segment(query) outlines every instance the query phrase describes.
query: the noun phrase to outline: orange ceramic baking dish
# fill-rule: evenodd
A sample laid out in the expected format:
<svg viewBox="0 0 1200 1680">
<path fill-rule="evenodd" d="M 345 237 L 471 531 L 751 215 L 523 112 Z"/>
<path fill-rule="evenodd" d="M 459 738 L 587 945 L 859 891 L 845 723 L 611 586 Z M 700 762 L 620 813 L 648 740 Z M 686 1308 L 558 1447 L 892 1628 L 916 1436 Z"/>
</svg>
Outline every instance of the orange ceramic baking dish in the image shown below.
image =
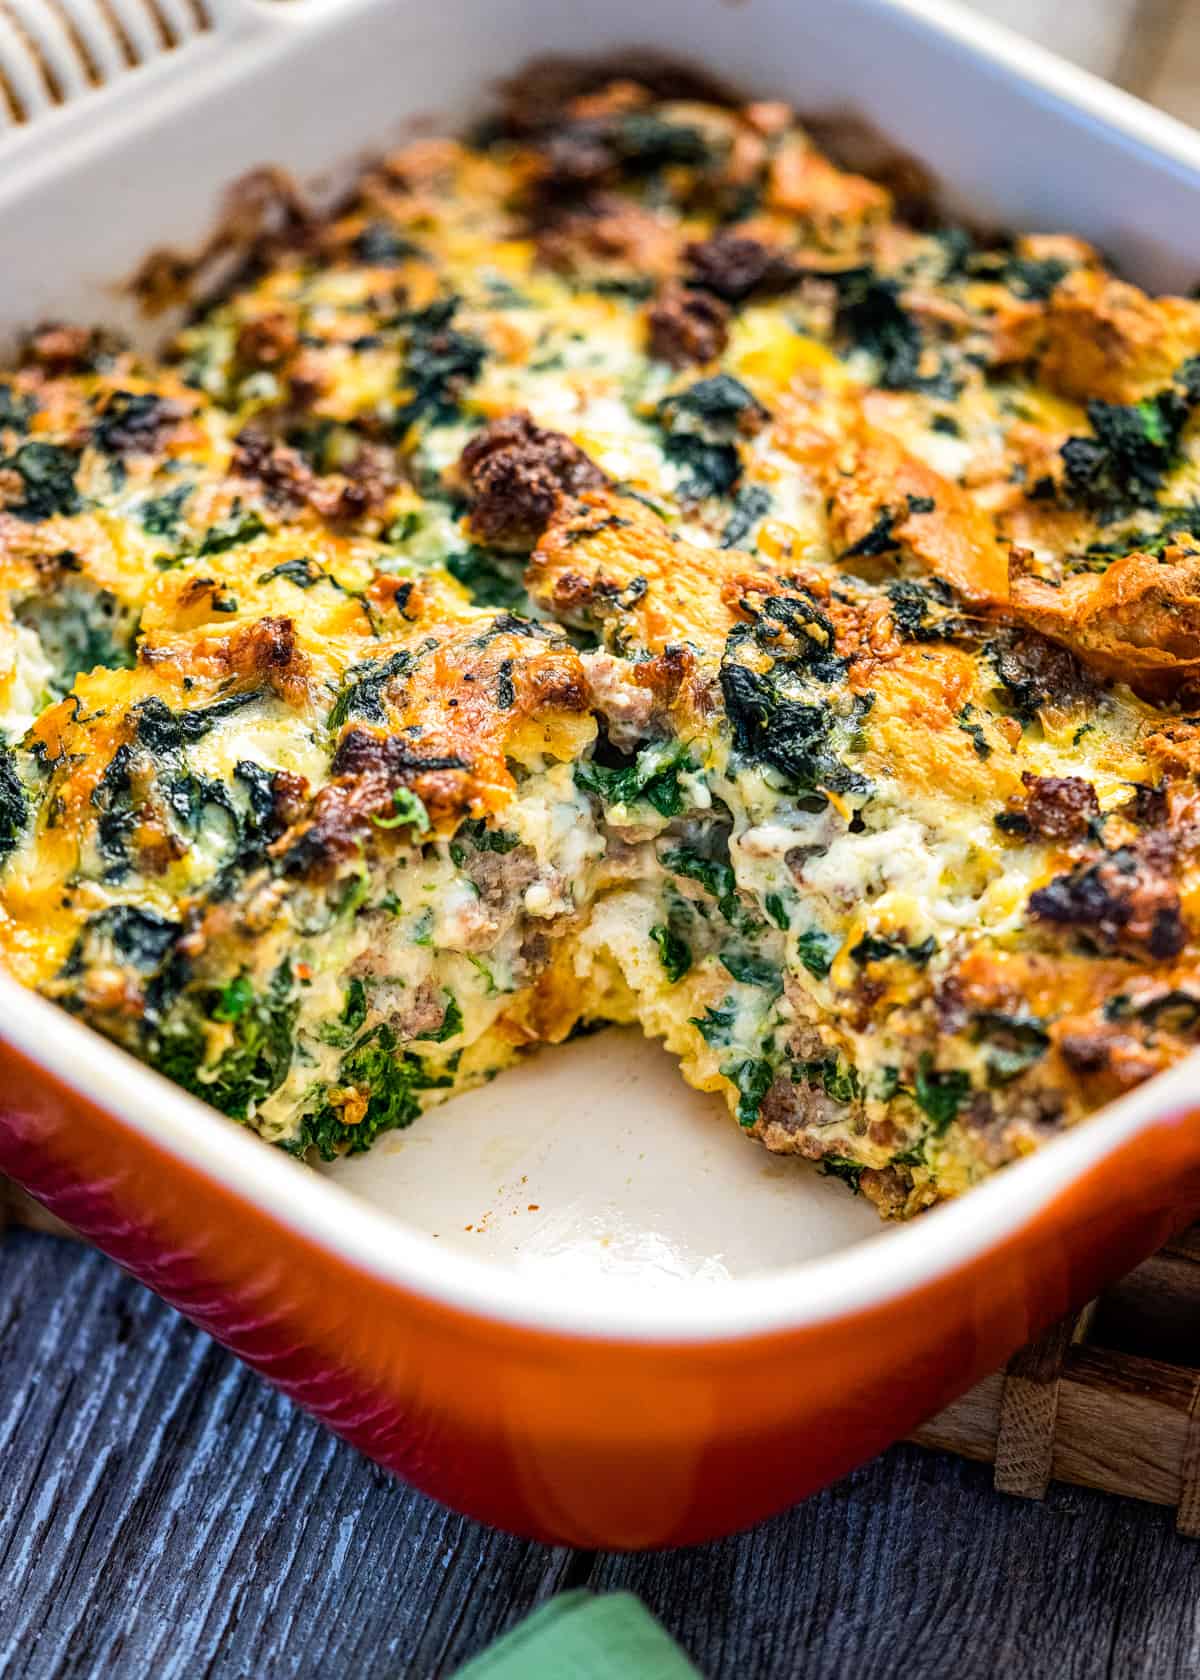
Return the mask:
<svg viewBox="0 0 1200 1680">
<path fill-rule="evenodd" d="M 956 1203 L 888 1231 L 838 1184 L 748 1147 L 653 1047 L 612 1032 L 548 1053 L 355 1160 L 316 1174 L 229 1124 L 48 1004 L 0 975 L 0 1168 L 340 1434 L 421 1488 L 472 1516 L 545 1540 L 593 1547 L 682 1545 L 746 1525 L 794 1501 L 884 1447 L 996 1365 L 1037 1329 L 1131 1266 L 1200 1208 L 1200 1063 L 1187 1061 Z M 896 1 L 662 0 L 652 10 L 624 0 L 578 11 L 544 0 L 450 0 L 432 9 L 384 0 L 222 0 L 186 9 L 160 0 L 165 27 L 150 40 L 125 0 L 106 10 L 73 0 L 74 41 L 55 10 L 27 0 L 28 34 L 18 39 L 0 19 L 0 235 L 5 255 L 0 330 L 50 315 L 132 324 L 128 307 L 108 284 L 154 245 L 195 243 L 212 221 L 223 184 L 266 162 L 312 179 L 425 119 L 452 126 L 485 102 L 489 83 L 540 51 L 612 55 L 630 44 L 690 56 L 747 89 L 812 111 L 855 110 L 932 167 L 948 194 L 979 219 L 1079 231 L 1149 284 L 1187 285 L 1200 270 L 1200 141 L 1188 131 L 946 5 Z M 118 15 L 138 68 L 103 37 Z M 104 85 L 71 65 L 82 40 Z"/>
</svg>

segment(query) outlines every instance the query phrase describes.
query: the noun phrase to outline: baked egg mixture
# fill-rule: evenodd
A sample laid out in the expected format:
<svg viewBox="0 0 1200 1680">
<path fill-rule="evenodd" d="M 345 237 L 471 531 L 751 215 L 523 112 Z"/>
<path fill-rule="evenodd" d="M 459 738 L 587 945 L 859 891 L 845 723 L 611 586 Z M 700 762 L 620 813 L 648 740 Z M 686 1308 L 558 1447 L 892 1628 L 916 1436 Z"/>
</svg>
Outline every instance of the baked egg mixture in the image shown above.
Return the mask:
<svg viewBox="0 0 1200 1680">
<path fill-rule="evenodd" d="M 1142 294 L 1070 236 L 986 238 L 931 221 L 902 170 L 890 183 L 837 168 L 782 104 L 725 106 L 622 80 L 557 87 L 533 79 L 471 143 L 420 140 L 370 170 L 334 215 L 291 214 L 155 362 L 72 326 L 43 327 L 0 386 L 0 941 L 11 972 L 227 1115 L 298 1155 L 356 1152 L 535 1047 L 601 1022 L 638 1022 L 768 1150 L 808 1157 L 895 1216 L 957 1193 L 1187 1053 L 1200 1031 L 1197 775 L 1200 758 L 1200 304 Z"/>
</svg>

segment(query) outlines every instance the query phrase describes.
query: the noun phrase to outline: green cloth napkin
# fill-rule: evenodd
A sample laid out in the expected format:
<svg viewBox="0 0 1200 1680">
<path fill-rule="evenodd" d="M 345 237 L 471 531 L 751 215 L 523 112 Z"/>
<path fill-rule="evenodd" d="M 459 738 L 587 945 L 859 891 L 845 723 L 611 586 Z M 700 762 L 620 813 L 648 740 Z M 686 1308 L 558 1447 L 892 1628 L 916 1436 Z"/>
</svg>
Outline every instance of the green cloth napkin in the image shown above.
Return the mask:
<svg viewBox="0 0 1200 1680">
<path fill-rule="evenodd" d="M 457 1672 L 453 1680 L 700 1680 L 699 1674 L 681 1650 L 632 1594 L 622 1591 L 597 1597 L 584 1588 L 559 1594 Z"/>
</svg>

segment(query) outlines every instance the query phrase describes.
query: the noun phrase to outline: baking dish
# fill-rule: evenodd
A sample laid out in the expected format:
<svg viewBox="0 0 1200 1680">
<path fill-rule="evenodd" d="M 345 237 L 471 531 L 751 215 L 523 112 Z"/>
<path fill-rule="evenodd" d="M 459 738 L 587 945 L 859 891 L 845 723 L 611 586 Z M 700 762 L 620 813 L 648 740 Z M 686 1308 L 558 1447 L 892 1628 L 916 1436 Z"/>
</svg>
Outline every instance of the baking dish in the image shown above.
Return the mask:
<svg viewBox="0 0 1200 1680">
<path fill-rule="evenodd" d="M 660 1052 L 611 1032 L 546 1055 L 322 1177 L 262 1147 L 45 1003 L 1 980 L 0 1053 L 6 1076 L 0 1167 L 362 1449 L 448 1503 L 522 1533 L 589 1546 L 681 1544 L 748 1523 L 841 1473 L 951 1398 L 1044 1323 L 1142 1256 L 1200 1205 L 1200 1134 L 1192 1114 L 1195 1062 L 1184 1064 L 957 1204 L 890 1232 L 839 1187 L 788 1161 L 765 1162 L 676 1080 Z M 1200 268 L 1200 240 L 1187 213 L 1200 175 L 1200 143 L 1180 127 L 948 8 L 853 0 L 831 7 L 676 0 L 645 20 L 626 2 L 574 17 L 543 0 L 461 1 L 431 16 L 369 0 L 299 0 L 287 10 L 227 2 L 104 89 L 72 91 L 60 66 L 57 102 L 36 98 L 12 42 L 0 38 L 0 61 L 20 123 L 8 133 L 0 209 L 7 266 L 0 324 L 12 331 L 46 314 L 129 322 L 129 307 L 109 285 L 152 246 L 193 244 L 212 222 L 223 185 L 258 163 L 279 163 L 306 180 L 424 120 L 452 126 L 480 107 L 490 80 L 544 50 L 613 54 L 628 43 L 691 56 L 745 87 L 818 111 L 855 109 L 933 168 L 972 219 L 1074 229 L 1104 246 L 1147 283 L 1185 285 Z"/>
</svg>

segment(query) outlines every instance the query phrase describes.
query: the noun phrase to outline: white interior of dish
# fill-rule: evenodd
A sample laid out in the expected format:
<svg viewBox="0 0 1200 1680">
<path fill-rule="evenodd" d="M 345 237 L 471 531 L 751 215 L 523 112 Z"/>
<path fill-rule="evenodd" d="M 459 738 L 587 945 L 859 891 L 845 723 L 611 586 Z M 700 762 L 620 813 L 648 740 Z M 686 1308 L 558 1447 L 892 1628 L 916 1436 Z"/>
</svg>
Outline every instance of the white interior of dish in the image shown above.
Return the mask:
<svg viewBox="0 0 1200 1680">
<path fill-rule="evenodd" d="M 541 52 L 608 53 L 631 44 L 687 57 L 752 92 L 790 98 L 803 112 L 857 112 L 933 168 L 949 200 L 974 220 L 1077 231 L 1099 243 L 1146 284 L 1185 286 L 1200 275 L 1200 136 L 941 0 L 657 0 L 608 0 L 604 7 L 569 7 L 560 0 L 445 0 L 435 8 L 372 0 L 223 0 L 206 8 L 213 27 L 97 87 L 78 85 L 0 134 L 0 338 L 49 316 L 138 325 L 116 285 L 152 247 L 194 247 L 211 226 L 225 186 L 257 164 L 279 164 L 310 184 L 418 126 L 452 126 L 485 107 L 489 85 Z M 890 1296 L 1001 1237 L 1119 1142 L 1183 1106 L 1196 1079 L 1195 1058 L 957 1204 L 887 1233 L 866 1205 L 797 1160 L 774 1160 L 740 1136 L 720 1101 L 689 1092 L 661 1050 L 615 1030 L 548 1052 L 382 1142 L 371 1154 L 310 1174 L 220 1119 L 0 975 L 0 1030 L 32 1056 L 190 1161 L 318 1239 L 410 1286 L 502 1317 L 616 1335 L 715 1336 L 810 1320 Z"/>
<path fill-rule="evenodd" d="M 429 1112 L 408 1131 L 387 1135 L 368 1154 L 346 1159 L 324 1170 L 343 1187 L 383 1210 L 398 1212 L 448 1248 L 529 1274 L 552 1272 L 563 1284 L 598 1277 L 664 1287 L 686 1283 L 702 1286 L 790 1264 L 886 1231 L 871 1206 L 796 1158 L 773 1157 L 738 1133 L 721 1098 L 694 1092 L 682 1083 L 672 1057 L 630 1028 L 613 1029 L 541 1052 L 492 1083 Z"/>
</svg>

